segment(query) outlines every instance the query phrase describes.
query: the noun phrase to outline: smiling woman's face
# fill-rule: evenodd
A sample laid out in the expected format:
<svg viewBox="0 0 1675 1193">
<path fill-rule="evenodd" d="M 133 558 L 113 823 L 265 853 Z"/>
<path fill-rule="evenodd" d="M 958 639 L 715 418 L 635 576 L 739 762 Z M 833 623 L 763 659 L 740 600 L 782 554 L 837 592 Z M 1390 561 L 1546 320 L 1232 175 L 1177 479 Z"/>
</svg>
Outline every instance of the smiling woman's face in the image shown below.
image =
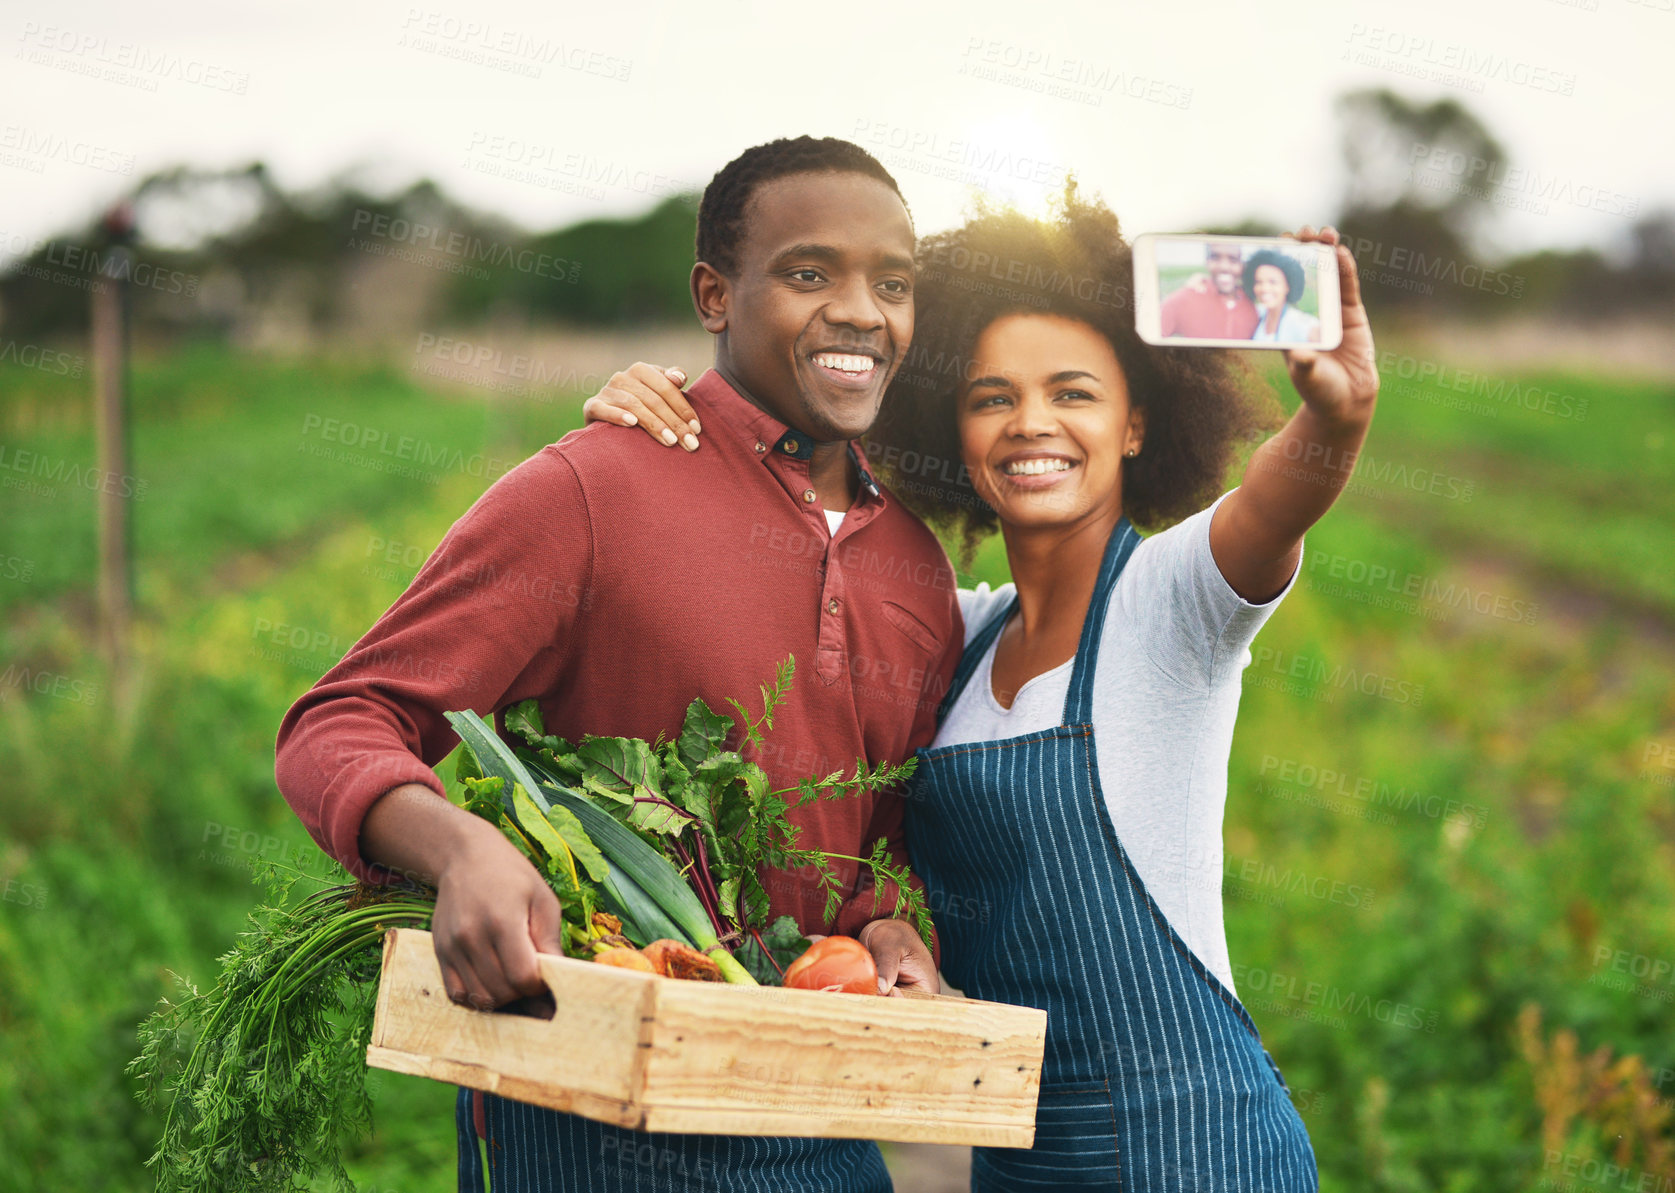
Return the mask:
<svg viewBox="0 0 1675 1193">
<path fill-rule="evenodd" d="M 1257 306 L 1270 309 L 1281 307 L 1288 299 L 1288 284 L 1283 270 L 1276 265 L 1264 264 L 1257 267 L 1254 273 L 1252 284 L 1254 301 Z"/>
<path fill-rule="evenodd" d="M 1126 379 L 1109 340 L 1088 324 L 1061 315 L 1008 314 L 989 325 L 976 340 L 972 369 L 959 397 L 958 418 L 963 458 L 977 492 L 996 510 L 1003 524 L 1038 527 L 1073 523 L 1102 512 L 1121 513 L 1121 477 L 1124 452 L 1141 447 L 1144 416 L 1130 404 Z"/>
</svg>

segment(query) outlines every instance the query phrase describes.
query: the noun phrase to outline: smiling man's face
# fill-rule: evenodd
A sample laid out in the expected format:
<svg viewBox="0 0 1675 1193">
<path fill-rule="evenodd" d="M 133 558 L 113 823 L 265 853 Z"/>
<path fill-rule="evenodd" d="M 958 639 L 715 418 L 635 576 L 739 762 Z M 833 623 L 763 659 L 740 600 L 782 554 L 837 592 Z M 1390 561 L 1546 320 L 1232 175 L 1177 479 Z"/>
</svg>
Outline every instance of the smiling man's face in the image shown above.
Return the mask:
<svg viewBox="0 0 1675 1193">
<path fill-rule="evenodd" d="M 1238 291 L 1242 270 L 1242 251 L 1237 244 L 1212 243 L 1207 247 L 1206 256 L 1207 271 L 1217 292 L 1224 296 L 1232 296 Z"/>
<path fill-rule="evenodd" d="M 786 424 L 824 443 L 861 437 L 876 419 L 885 389 L 905 355 L 913 335 L 913 231 L 903 202 L 887 184 L 852 171 L 793 174 L 760 184 L 747 204 L 734 277 L 723 277 L 704 319 L 707 328 L 723 336 L 717 352 L 717 369 L 747 396 Z"/>
</svg>

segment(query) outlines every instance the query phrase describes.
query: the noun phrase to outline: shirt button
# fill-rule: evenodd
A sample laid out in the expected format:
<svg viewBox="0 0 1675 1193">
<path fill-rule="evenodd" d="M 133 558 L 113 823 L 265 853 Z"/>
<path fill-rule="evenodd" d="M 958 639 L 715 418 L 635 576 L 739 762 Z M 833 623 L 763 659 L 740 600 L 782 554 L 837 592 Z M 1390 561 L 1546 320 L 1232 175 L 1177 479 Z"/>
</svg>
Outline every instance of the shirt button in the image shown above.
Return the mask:
<svg viewBox="0 0 1675 1193">
<path fill-rule="evenodd" d="M 757 440 L 754 445 L 756 453 L 761 454 L 767 452 L 767 447 L 765 443 L 760 440 Z"/>
<path fill-rule="evenodd" d="M 832 614 L 836 614 L 839 610 L 840 606 L 840 602 L 837 598 L 833 598 L 828 601 L 827 607 L 827 611 Z"/>
<path fill-rule="evenodd" d="M 803 499 L 806 503 L 813 503 L 816 499 L 816 495 L 815 491 L 811 489 L 804 490 Z"/>
<path fill-rule="evenodd" d="M 782 445 L 782 449 L 789 454 L 795 454 L 798 446 L 794 440 L 788 439 Z"/>
</svg>

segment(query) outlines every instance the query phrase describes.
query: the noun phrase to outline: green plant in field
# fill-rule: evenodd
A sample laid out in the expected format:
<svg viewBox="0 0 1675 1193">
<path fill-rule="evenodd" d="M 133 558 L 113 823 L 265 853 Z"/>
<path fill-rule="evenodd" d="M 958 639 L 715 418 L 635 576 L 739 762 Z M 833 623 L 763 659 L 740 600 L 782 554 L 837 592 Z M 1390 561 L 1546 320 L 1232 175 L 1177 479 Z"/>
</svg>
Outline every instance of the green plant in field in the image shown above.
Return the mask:
<svg viewBox="0 0 1675 1193">
<path fill-rule="evenodd" d="M 1616 1057 L 1608 1044 L 1583 1056 L 1575 1031 L 1560 1028 L 1548 1039 L 1542 1034 L 1540 1005 L 1530 1002 L 1519 1012 L 1516 1029 L 1519 1046 L 1530 1072 L 1536 1098 L 1542 1113 L 1542 1144 L 1546 1154 L 1589 1160 L 1602 1155 L 1627 1177 L 1636 1172 L 1634 1188 L 1662 1188 L 1675 1178 L 1675 1112 L 1654 1087 L 1644 1060 L 1636 1054 Z M 1642 1183 L 1645 1178 L 1655 1178 L 1655 1185 Z"/>
</svg>

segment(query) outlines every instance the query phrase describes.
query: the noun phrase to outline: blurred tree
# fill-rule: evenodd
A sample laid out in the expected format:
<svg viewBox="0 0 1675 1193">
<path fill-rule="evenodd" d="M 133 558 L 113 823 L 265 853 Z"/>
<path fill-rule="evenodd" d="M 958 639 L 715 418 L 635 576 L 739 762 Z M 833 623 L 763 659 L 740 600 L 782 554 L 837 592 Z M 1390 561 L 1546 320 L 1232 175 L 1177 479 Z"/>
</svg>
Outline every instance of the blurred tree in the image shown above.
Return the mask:
<svg viewBox="0 0 1675 1193">
<path fill-rule="evenodd" d="M 144 177 L 129 195 L 137 222 L 134 322 L 138 333 L 177 332 L 264 342 L 276 326 L 295 336 L 392 332 L 439 322 L 462 323 L 500 316 L 594 325 L 680 321 L 690 316 L 687 280 L 693 258 L 697 197 L 673 195 L 639 216 L 594 220 L 538 234 L 457 203 L 428 178 L 390 196 L 373 195 L 347 170 L 308 193 L 287 193 L 275 183 L 263 162 L 220 170 L 181 165 Z M 0 325 L 8 335 L 34 340 L 85 334 L 89 290 L 111 269 L 105 232 L 89 223 L 36 245 L 0 279 Z"/>
<path fill-rule="evenodd" d="M 1628 281 L 1637 299 L 1668 303 L 1675 300 L 1675 209 L 1662 209 L 1644 216 L 1631 227 L 1630 234 L 1633 254 L 1628 269 Z"/>
<path fill-rule="evenodd" d="M 1502 178 L 1505 155 L 1502 146 L 1479 119 L 1452 97 L 1419 104 L 1383 88 L 1348 92 L 1337 101 L 1341 149 L 1347 172 L 1343 211 L 1367 218 L 1382 212 L 1408 209 L 1410 222 L 1427 215 L 1460 242 L 1466 242 L 1485 217 Z"/>
<path fill-rule="evenodd" d="M 511 307 L 529 316 L 582 325 L 637 324 L 686 321 L 692 314 L 688 280 L 694 259 L 697 195 L 674 195 L 639 216 L 588 221 L 531 237 L 525 247 L 548 258 L 541 268 L 496 270 L 486 280 L 462 275 L 454 289 L 451 308 L 461 319 L 491 314 Z"/>
<path fill-rule="evenodd" d="M 1385 88 L 1351 91 L 1337 100 L 1341 152 L 1347 176 L 1338 227 L 1352 238 L 1351 247 L 1364 266 L 1394 257 L 1466 263 L 1480 247 L 1478 233 L 1493 209 L 1492 200 L 1500 182 L 1505 155 L 1501 145 L 1480 120 L 1455 99 L 1413 102 Z M 1394 286 L 1373 288 L 1374 301 L 1383 306 L 1435 305 L 1436 294 Z M 1445 301 L 1461 301 L 1473 292 L 1468 288 L 1441 291 Z"/>
</svg>

